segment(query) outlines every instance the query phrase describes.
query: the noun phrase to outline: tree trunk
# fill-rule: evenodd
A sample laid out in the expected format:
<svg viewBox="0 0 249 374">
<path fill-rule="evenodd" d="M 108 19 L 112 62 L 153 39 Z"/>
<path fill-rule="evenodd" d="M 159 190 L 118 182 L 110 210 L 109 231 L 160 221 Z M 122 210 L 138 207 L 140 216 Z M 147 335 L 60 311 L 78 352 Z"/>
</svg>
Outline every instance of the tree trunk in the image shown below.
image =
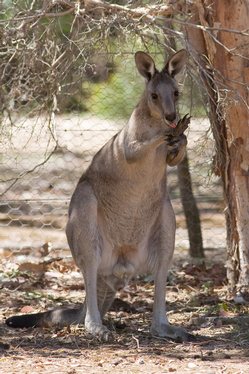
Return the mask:
<svg viewBox="0 0 249 374">
<path fill-rule="evenodd" d="M 200 24 L 205 27 L 214 27 L 216 30 L 201 31 L 193 27 L 188 27 L 187 32 L 192 50 L 205 55 L 204 59 L 199 57 L 200 66 L 206 87 L 209 94 L 211 113 L 211 123 L 216 145 L 216 168 L 222 177 L 226 207 L 227 237 L 227 251 L 228 255 L 227 266 L 227 275 L 231 286 L 237 291 L 247 291 L 249 283 L 249 145 L 248 100 L 249 58 L 248 37 L 244 31 L 248 29 L 249 5 L 246 0 L 231 0 L 227 2 L 204 0 L 197 0 L 195 4 Z"/>
<path fill-rule="evenodd" d="M 187 154 L 183 160 L 177 167 L 179 187 L 180 187 L 181 199 L 183 207 L 186 220 L 187 227 L 189 239 L 189 253 L 191 257 L 196 258 L 204 258 L 204 254 L 202 236 L 200 219 L 199 212 L 193 193 L 191 179 Z"/>
<path fill-rule="evenodd" d="M 177 170 L 181 199 L 182 204 L 186 221 L 187 228 L 189 241 L 189 255 L 194 258 L 204 259 L 205 255 L 204 254 L 201 226 L 200 215 L 193 192 L 192 185 L 192 181 L 191 174 L 189 168 L 188 156 L 186 155 L 181 163 L 177 165 Z M 165 44 L 175 51 L 177 50 L 175 38 L 172 34 L 165 34 Z M 174 30 L 172 24 L 166 18 L 165 23 L 166 28 Z"/>
</svg>

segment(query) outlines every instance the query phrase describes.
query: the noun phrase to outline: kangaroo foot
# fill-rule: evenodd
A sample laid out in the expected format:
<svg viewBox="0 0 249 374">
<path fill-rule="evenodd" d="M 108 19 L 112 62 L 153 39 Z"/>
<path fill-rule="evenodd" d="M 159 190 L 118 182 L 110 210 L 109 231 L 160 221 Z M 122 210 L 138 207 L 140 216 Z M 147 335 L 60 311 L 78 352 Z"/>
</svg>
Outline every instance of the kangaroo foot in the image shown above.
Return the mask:
<svg viewBox="0 0 249 374">
<path fill-rule="evenodd" d="M 85 327 L 88 332 L 94 336 L 98 338 L 102 341 L 106 342 L 111 340 L 112 338 L 112 334 L 110 330 L 108 330 L 108 328 L 103 325 L 99 323 L 91 322 L 85 322 Z"/>
<path fill-rule="evenodd" d="M 187 332 L 182 328 L 174 326 L 169 324 L 163 323 L 160 324 L 156 326 L 151 326 L 151 334 L 156 336 L 168 338 L 180 343 L 183 342 L 187 342 L 196 341 L 196 337 L 193 335 Z"/>
</svg>

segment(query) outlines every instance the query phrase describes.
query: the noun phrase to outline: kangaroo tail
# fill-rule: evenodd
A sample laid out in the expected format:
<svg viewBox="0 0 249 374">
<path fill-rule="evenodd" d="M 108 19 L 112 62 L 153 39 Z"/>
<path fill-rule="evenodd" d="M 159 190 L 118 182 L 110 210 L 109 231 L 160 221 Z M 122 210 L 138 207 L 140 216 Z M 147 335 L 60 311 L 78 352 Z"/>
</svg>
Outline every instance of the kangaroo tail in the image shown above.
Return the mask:
<svg viewBox="0 0 249 374">
<path fill-rule="evenodd" d="M 6 320 L 6 324 L 10 327 L 15 328 L 40 327 L 63 327 L 68 326 L 74 324 L 84 323 L 85 315 L 85 304 L 75 307 L 62 308 L 54 309 L 50 311 L 33 314 L 22 315 L 16 316 L 11 317 Z"/>
</svg>

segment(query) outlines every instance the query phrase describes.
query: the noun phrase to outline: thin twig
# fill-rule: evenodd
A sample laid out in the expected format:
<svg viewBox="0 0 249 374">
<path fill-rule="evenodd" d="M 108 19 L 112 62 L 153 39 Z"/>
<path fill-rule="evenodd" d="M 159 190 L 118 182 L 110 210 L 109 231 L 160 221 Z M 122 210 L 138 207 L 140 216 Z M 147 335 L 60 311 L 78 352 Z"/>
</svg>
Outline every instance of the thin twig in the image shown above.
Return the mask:
<svg viewBox="0 0 249 374">
<path fill-rule="evenodd" d="M 40 163 L 35 165 L 32 169 L 27 170 L 19 174 L 17 177 L 9 179 L 10 180 L 6 180 L 3 182 L 8 182 L 12 180 L 12 182 L 5 190 L 5 191 L 0 194 L 0 196 L 2 196 L 8 192 L 18 181 L 19 180 L 25 176 L 33 172 L 39 167 L 43 165 L 49 160 L 56 150 L 57 148 L 57 143 L 56 145 L 49 155 Z"/>
</svg>

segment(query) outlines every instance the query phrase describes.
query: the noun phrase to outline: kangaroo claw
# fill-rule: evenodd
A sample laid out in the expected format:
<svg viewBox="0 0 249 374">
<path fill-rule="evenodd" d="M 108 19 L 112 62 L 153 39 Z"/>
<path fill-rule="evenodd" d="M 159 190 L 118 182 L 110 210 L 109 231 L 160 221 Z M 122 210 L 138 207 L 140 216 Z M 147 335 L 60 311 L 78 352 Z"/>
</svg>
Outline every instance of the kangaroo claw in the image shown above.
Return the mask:
<svg viewBox="0 0 249 374">
<path fill-rule="evenodd" d="M 188 115 L 190 114 L 186 114 L 184 117 L 179 120 L 177 126 L 174 128 L 170 128 L 169 132 L 166 133 L 174 137 L 182 135 L 187 128 L 190 123 L 191 116 Z"/>
</svg>

